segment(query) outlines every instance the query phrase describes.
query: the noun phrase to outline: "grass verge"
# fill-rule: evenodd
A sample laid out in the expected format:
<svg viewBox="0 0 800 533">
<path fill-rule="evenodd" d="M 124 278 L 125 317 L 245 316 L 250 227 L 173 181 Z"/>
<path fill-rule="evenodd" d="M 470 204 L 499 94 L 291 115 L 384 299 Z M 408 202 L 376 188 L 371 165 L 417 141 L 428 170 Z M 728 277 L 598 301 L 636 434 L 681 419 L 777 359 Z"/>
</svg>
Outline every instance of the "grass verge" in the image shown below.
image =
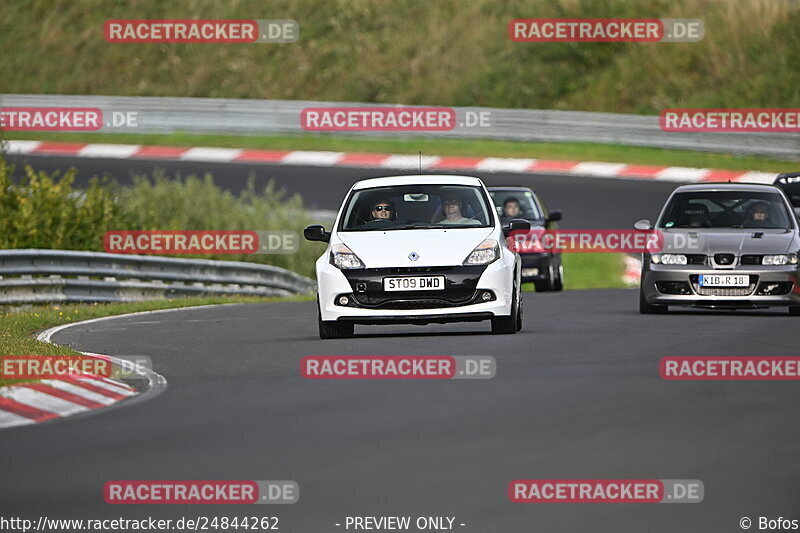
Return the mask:
<svg viewBox="0 0 800 533">
<path fill-rule="evenodd" d="M 78 304 L 35 306 L 28 309 L 6 312 L 0 315 L 0 355 L 0 360 L 10 355 L 76 355 L 79 353 L 66 347 L 40 342 L 33 337 L 34 332 L 61 325 L 95 318 L 144 311 L 214 304 L 233 303 L 258 303 L 278 301 L 305 301 L 314 299 L 313 295 L 268 298 L 236 296 L 228 297 L 204 297 L 169 300 L 106 304 Z M 0 377 L 0 386 L 20 383 L 24 380 L 7 380 Z"/>
<path fill-rule="evenodd" d="M 183 133 L 164 134 L 68 133 L 4 132 L 4 140 L 15 139 L 72 142 L 180 146 L 192 147 L 199 146 L 275 150 L 315 150 L 330 151 L 415 154 L 421 150 L 426 155 L 485 157 L 510 157 L 544 159 L 612 162 L 644 165 L 693 167 L 732 170 L 755 170 L 769 172 L 783 172 L 797 169 L 800 163 L 762 157 L 703 152 L 593 143 L 560 143 L 501 141 L 484 139 L 466 140 L 420 138 L 408 139 L 374 139 L 327 135 L 281 135 L 269 136 L 199 135 Z"/>
</svg>

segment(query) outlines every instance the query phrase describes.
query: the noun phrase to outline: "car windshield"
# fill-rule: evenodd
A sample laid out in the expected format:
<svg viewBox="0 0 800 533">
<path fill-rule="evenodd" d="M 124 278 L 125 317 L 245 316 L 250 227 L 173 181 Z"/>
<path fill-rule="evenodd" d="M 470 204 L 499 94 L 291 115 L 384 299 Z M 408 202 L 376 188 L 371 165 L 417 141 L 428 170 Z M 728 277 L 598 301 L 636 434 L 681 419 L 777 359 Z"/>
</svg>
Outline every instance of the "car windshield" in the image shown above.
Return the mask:
<svg viewBox="0 0 800 533">
<path fill-rule="evenodd" d="M 534 220 L 542 219 L 543 217 L 534 199 L 532 191 L 507 190 L 505 191 L 490 191 L 494 206 L 499 216 L 504 219 L 519 218 Z"/>
<path fill-rule="evenodd" d="M 789 214 L 780 193 L 748 191 L 699 191 L 675 194 L 669 203 L 659 224 L 659 228 L 742 228 L 787 229 L 792 227 Z"/>
<path fill-rule="evenodd" d="M 448 228 L 469 228 L 490 226 L 493 222 L 489 209 L 488 201 L 480 187 L 457 185 L 401 185 L 357 190 L 350 197 L 344 209 L 339 231 L 373 231 Z"/>
</svg>

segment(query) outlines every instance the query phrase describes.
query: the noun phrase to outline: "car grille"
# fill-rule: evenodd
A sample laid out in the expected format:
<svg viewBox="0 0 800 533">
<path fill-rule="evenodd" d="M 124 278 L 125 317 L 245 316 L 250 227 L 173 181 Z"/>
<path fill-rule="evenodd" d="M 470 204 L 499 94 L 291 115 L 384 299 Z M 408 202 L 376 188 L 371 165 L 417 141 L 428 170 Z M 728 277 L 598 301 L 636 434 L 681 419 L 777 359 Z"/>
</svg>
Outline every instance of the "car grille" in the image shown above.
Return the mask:
<svg viewBox="0 0 800 533">
<path fill-rule="evenodd" d="M 719 253 L 714 255 L 714 261 L 717 265 L 724 266 L 732 266 L 735 261 L 735 255 L 731 253 Z"/>
<path fill-rule="evenodd" d="M 706 255 L 698 254 L 687 254 L 687 264 L 694 265 L 704 265 L 708 264 L 708 259 Z"/>
<path fill-rule="evenodd" d="M 741 265 L 761 265 L 763 256 L 759 255 L 741 255 Z"/>
<path fill-rule="evenodd" d="M 449 307 L 470 304 L 477 296 L 477 292 L 473 289 L 449 289 L 440 293 L 434 294 L 429 291 L 412 291 L 399 293 L 375 292 L 354 294 L 354 298 L 360 306 L 387 309 L 419 309 Z"/>
<path fill-rule="evenodd" d="M 690 279 L 694 292 L 701 296 L 748 296 L 754 292 L 758 279 L 758 275 L 749 275 L 749 287 L 700 287 L 698 275 L 691 275 Z"/>
</svg>

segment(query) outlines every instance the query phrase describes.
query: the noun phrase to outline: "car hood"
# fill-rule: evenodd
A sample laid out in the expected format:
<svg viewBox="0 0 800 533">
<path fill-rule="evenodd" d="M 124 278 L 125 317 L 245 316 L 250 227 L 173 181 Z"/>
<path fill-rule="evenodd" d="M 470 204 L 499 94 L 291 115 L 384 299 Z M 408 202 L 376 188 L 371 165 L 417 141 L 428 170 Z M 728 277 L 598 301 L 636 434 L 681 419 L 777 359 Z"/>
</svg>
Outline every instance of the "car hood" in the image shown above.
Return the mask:
<svg viewBox="0 0 800 533">
<path fill-rule="evenodd" d="M 795 237 L 793 230 L 770 229 L 661 229 L 664 239 L 663 252 L 712 255 L 716 253 L 753 254 L 780 254 L 789 252 Z"/>
<path fill-rule="evenodd" d="M 365 264 L 367 268 L 444 266 L 460 265 L 464 260 L 481 242 L 492 234 L 494 228 L 483 228 L 434 229 L 414 230 L 372 231 L 339 233 L 337 237 L 357 255 Z M 408 257 L 414 252 L 419 256 L 415 261 Z"/>
</svg>

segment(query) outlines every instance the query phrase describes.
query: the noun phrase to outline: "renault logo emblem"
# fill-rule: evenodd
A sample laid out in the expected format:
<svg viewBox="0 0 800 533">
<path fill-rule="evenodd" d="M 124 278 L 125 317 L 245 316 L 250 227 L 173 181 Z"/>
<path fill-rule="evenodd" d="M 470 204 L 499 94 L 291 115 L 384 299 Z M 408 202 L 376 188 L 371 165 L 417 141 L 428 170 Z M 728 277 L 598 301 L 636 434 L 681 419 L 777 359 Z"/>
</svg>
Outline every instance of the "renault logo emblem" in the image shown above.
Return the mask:
<svg viewBox="0 0 800 533">
<path fill-rule="evenodd" d="M 411 252 L 408 257 L 411 261 L 415 261 L 419 258 L 419 254 L 415 252 Z"/>
</svg>

